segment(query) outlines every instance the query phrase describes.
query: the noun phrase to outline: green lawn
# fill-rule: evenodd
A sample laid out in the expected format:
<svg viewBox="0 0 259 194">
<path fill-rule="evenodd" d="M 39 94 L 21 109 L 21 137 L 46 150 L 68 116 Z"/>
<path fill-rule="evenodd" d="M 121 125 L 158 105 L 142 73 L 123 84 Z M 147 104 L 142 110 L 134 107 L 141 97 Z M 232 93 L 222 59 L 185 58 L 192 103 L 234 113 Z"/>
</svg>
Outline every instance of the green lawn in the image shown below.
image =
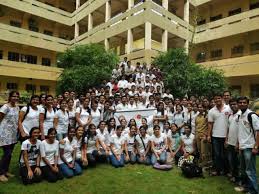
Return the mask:
<svg viewBox="0 0 259 194">
<path fill-rule="evenodd" d="M 229 194 L 234 193 L 234 185 L 229 182 L 226 177 L 209 177 L 205 173 L 205 178 L 187 179 L 182 176 L 180 170 L 177 168 L 167 172 L 155 170 L 150 167 L 141 165 L 128 165 L 124 168 L 116 169 L 109 165 L 100 165 L 93 169 L 88 169 L 84 171 L 83 175 L 69 179 L 65 179 L 56 183 L 51 184 L 45 181 L 41 183 L 28 186 L 24 186 L 21 182 L 18 176 L 18 169 L 17 164 L 19 153 L 18 145 L 17 145 L 11 165 L 11 172 L 16 174 L 17 176 L 11 179 L 6 183 L 0 183 L 0 194 L 39 194 L 43 193 L 68 194 L 77 194 L 112 193 L 150 193 L 159 194 L 170 193 L 168 194 L 177 193 L 182 194 L 186 193 L 199 194 L 217 193 L 222 194 Z"/>
</svg>

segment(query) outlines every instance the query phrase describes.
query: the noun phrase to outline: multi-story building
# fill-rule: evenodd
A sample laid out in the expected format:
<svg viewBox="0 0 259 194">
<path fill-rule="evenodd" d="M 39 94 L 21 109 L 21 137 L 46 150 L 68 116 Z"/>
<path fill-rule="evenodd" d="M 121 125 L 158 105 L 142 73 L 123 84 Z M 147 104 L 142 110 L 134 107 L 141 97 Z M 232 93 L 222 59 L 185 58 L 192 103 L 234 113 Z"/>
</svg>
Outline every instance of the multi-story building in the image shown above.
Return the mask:
<svg viewBox="0 0 259 194">
<path fill-rule="evenodd" d="M 56 81 L 63 69 L 55 68 L 57 54 L 76 44 L 100 43 L 104 45 L 106 49 L 112 49 L 122 58 L 126 56 L 134 63 L 138 61 L 150 63 L 155 56 L 171 48 L 184 47 L 194 60 L 204 66 L 213 66 L 223 70 L 231 87 L 243 95 L 254 97 L 259 97 L 259 0 L 0 0 L 0 92 L 13 89 L 24 90 L 39 93 L 46 92 L 55 93 Z"/>
</svg>

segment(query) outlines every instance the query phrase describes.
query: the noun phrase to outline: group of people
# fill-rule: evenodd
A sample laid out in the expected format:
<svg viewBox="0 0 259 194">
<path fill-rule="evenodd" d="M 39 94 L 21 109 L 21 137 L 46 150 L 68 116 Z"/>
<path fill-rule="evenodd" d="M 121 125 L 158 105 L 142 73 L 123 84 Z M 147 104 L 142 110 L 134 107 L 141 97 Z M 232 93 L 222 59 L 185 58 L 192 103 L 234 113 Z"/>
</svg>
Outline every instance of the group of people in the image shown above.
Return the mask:
<svg viewBox="0 0 259 194">
<path fill-rule="evenodd" d="M 28 105 L 20 109 L 17 103 L 19 99 L 19 93 L 15 91 L 10 92 L 8 102 L 0 108 L 0 145 L 3 149 L 3 154 L 0 163 L 0 181 L 5 182 L 13 176 L 9 171 L 9 165 L 15 144 L 20 140 L 21 144 L 21 151 L 19 162 L 21 179 L 25 185 L 41 181 L 43 178 L 50 182 L 56 182 L 64 177 L 69 178 L 82 174 L 83 169 L 95 166 L 99 163 L 109 163 L 117 168 L 129 163 L 133 164 L 137 163 L 149 165 L 162 164 L 177 164 L 180 157 L 187 158 L 193 155 L 196 162 L 203 167 L 212 166 L 211 176 L 226 175 L 232 181 L 238 184 L 237 191 L 247 191 L 251 193 L 258 193 L 255 161 L 259 143 L 259 137 L 257 131 L 259 127 L 259 117 L 248 108 L 249 99 L 245 97 L 231 98 L 231 94 L 228 90 L 221 94 L 217 94 L 211 99 L 204 96 L 198 97 L 194 96 L 178 98 L 173 96 L 169 89 L 165 89 L 162 80 L 163 76 L 160 70 L 154 66 L 148 67 L 139 63 L 133 68 L 126 57 L 112 72 L 112 78 L 108 81 L 104 80 L 100 87 L 90 88 L 83 94 L 76 95 L 75 91 L 66 91 L 55 98 L 50 95 L 32 96 Z M 129 110 L 136 111 L 144 109 L 155 109 L 154 114 L 147 118 L 143 117 L 140 124 L 133 119 L 128 120 L 122 115 L 117 121 L 113 115 L 119 110 Z"/>
</svg>

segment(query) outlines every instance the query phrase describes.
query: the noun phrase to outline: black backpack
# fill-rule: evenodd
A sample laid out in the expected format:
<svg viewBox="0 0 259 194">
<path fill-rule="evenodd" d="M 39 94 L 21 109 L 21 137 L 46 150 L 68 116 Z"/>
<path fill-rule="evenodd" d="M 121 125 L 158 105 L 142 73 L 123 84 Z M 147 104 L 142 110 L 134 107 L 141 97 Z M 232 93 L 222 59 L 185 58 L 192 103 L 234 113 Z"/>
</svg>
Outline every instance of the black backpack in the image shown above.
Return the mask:
<svg viewBox="0 0 259 194">
<path fill-rule="evenodd" d="M 188 178 L 200 177 L 204 177 L 203 176 L 202 168 L 197 165 L 198 164 L 192 163 L 184 162 L 182 165 L 181 169 L 184 176 Z"/>
</svg>

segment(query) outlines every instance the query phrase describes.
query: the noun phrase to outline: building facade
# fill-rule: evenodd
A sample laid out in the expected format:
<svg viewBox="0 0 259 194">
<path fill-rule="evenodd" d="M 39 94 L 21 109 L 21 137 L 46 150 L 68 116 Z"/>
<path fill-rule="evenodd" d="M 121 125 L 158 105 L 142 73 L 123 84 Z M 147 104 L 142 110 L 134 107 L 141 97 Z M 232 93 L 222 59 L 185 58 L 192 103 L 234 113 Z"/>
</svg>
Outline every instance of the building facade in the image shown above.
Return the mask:
<svg viewBox="0 0 259 194">
<path fill-rule="evenodd" d="M 68 48 L 77 44 L 99 43 L 104 45 L 106 49 L 112 49 L 122 58 L 126 56 L 133 64 L 137 61 L 151 63 L 152 59 L 160 53 L 172 48 L 184 47 L 192 57 L 194 61 L 208 67 L 216 67 L 223 70 L 231 88 L 242 95 L 247 95 L 251 97 L 259 97 L 259 0 L 21 0 L 0 0 L 0 94 L 14 89 L 36 93 L 55 93 L 56 81 L 63 69 L 55 67 L 58 53 L 63 52 Z"/>
</svg>

